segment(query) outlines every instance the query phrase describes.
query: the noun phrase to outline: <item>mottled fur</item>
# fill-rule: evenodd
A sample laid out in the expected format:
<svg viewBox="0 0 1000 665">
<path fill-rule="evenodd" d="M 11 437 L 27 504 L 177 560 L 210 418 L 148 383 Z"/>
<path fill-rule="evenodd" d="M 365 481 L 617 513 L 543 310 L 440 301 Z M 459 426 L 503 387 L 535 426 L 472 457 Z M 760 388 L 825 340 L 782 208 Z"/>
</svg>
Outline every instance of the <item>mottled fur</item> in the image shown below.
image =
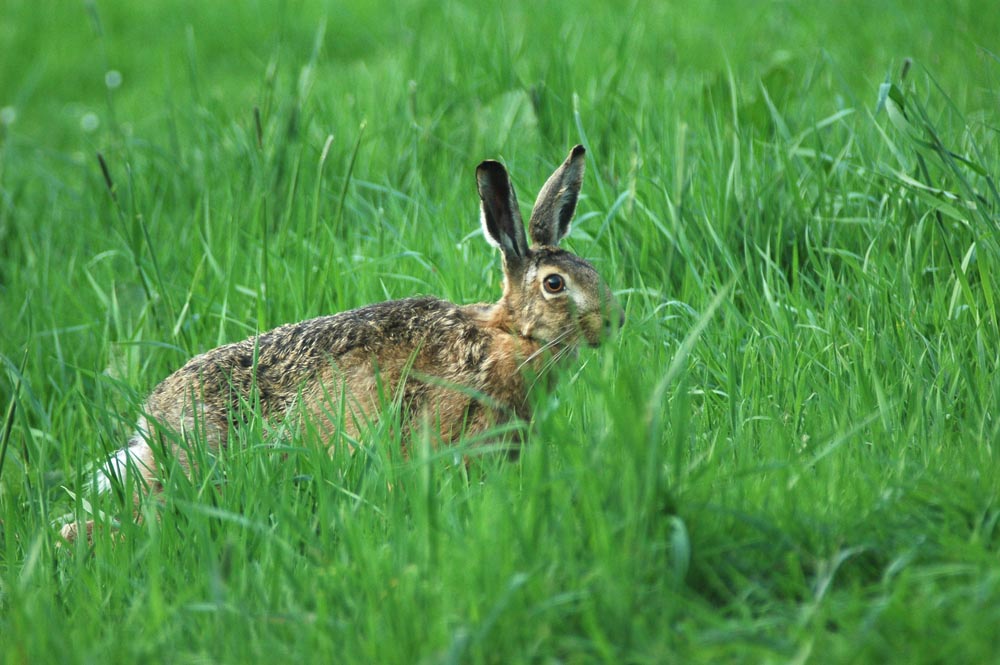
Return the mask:
<svg viewBox="0 0 1000 665">
<path fill-rule="evenodd" d="M 313 430 L 329 446 L 361 437 L 364 424 L 376 420 L 386 399 L 397 399 L 406 426 L 433 426 L 442 442 L 453 442 L 463 434 L 476 434 L 513 419 L 530 420 L 529 389 L 554 361 L 570 353 L 580 344 L 597 345 L 610 327 L 622 324 L 622 311 L 590 263 L 555 246 L 568 233 L 582 181 L 584 148 L 578 145 L 543 186 L 530 222 L 531 247 L 527 243 L 514 191 L 503 165 L 487 160 L 476 169 L 487 240 L 501 249 L 504 266 L 504 292 L 498 303 L 460 306 L 436 298 L 420 297 L 382 303 L 289 325 L 197 355 L 156 387 L 148 398 L 135 435 L 105 466 L 99 479 L 104 490 L 132 469 L 138 469 L 147 488 L 159 487 L 153 446 L 169 450 L 185 469 L 190 467 L 182 441 L 198 433 L 212 450 L 227 444 L 228 434 L 253 412 L 268 421 Z M 78 533 L 76 522 L 64 526 L 62 536 L 72 541 Z M 553 293 L 554 275 L 562 287 Z"/>
</svg>

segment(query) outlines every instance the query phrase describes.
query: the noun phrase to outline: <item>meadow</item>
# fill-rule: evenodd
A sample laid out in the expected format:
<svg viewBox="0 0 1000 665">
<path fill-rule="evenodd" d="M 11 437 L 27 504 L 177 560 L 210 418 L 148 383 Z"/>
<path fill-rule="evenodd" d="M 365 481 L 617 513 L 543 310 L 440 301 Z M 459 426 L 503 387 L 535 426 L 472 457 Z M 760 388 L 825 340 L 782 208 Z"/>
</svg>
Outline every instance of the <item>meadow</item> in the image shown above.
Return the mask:
<svg viewBox="0 0 1000 665">
<path fill-rule="evenodd" d="M 1000 16 L 993 3 L 773 2 L 426 1 L 46 2 L 4 0 L 0 19 L 0 662 L 671 663 L 988 663 L 1000 659 L 1000 378 L 1000 133 Z M 484 158 L 506 163 L 525 207 L 575 143 L 587 146 L 588 170 L 569 248 L 594 262 L 626 309 L 626 326 L 603 347 L 585 350 L 538 401 L 527 445 L 516 463 L 468 445 L 441 451 L 417 441 L 404 457 L 391 424 L 376 427 L 358 453 L 326 453 L 305 436 L 274 442 L 258 418 L 221 457 L 189 477 L 175 472 L 137 525 L 127 497 L 86 495 L 87 467 L 125 443 L 147 391 L 194 354 L 278 325 L 392 298 L 428 293 L 463 303 L 497 299 L 501 261 L 480 235 L 474 168 Z M 120 526 L 60 547 L 57 519 L 89 507 Z"/>
</svg>

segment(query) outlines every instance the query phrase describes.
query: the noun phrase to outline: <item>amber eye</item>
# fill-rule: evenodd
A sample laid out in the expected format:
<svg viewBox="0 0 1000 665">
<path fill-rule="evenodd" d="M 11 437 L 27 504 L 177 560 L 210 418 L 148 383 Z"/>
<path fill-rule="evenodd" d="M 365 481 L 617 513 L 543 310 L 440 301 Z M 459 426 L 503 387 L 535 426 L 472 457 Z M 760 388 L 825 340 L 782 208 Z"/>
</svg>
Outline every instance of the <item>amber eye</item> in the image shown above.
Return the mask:
<svg viewBox="0 0 1000 665">
<path fill-rule="evenodd" d="M 543 284 L 546 291 L 551 294 L 556 294 L 562 292 L 566 286 L 563 277 L 558 274 L 550 274 L 543 279 Z"/>
</svg>

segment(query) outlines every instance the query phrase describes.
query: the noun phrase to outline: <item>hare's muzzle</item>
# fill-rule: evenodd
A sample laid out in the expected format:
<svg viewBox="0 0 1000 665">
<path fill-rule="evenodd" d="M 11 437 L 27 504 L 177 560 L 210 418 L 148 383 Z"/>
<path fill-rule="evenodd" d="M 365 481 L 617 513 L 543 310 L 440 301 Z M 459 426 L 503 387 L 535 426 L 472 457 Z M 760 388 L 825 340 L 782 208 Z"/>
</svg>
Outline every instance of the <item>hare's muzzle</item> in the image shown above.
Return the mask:
<svg viewBox="0 0 1000 665">
<path fill-rule="evenodd" d="M 603 334 L 603 338 L 606 339 L 613 337 L 625 324 L 625 314 L 624 310 L 613 297 L 607 304 L 604 319 Z"/>
<path fill-rule="evenodd" d="M 611 316 L 607 317 L 605 321 L 605 333 L 608 337 L 612 336 L 625 325 L 625 310 L 615 301 L 613 301 Z"/>
<path fill-rule="evenodd" d="M 583 328 L 584 336 L 589 346 L 596 347 L 606 340 L 613 337 L 625 322 L 625 312 L 608 289 L 601 301 L 598 312 L 592 312 L 590 321 L 584 323 Z"/>
</svg>

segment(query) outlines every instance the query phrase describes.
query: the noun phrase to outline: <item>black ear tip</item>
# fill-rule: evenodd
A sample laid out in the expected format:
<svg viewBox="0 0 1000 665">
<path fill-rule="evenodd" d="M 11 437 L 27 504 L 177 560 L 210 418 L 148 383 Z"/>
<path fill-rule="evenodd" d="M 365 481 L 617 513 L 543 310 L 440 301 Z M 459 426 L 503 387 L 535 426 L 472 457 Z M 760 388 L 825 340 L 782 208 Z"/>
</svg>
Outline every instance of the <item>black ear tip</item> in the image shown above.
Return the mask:
<svg viewBox="0 0 1000 665">
<path fill-rule="evenodd" d="M 501 163 L 493 160 L 486 160 L 479 164 L 476 171 L 477 186 L 481 199 L 491 195 L 497 195 L 504 199 L 509 198 L 511 188 L 506 169 Z"/>
<path fill-rule="evenodd" d="M 476 170 L 476 174 L 477 186 L 481 195 L 483 195 L 487 189 L 498 190 L 496 189 L 506 190 L 508 179 L 506 169 L 502 164 L 494 160 L 487 160 L 480 163 Z"/>
<path fill-rule="evenodd" d="M 571 157 L 576 158 L 582 156 L 587 152 L 584 146 L 579 144 L 572 148 L 571 153 Z"/>
<path fill-rule="evenodd" d="M 503 175 L 506 174 L 506 169 L 500 162 L 493 160 L 485 160 L 479 164 L 476 170 L 478 174 L 489 176 Z"/>
</svg>

